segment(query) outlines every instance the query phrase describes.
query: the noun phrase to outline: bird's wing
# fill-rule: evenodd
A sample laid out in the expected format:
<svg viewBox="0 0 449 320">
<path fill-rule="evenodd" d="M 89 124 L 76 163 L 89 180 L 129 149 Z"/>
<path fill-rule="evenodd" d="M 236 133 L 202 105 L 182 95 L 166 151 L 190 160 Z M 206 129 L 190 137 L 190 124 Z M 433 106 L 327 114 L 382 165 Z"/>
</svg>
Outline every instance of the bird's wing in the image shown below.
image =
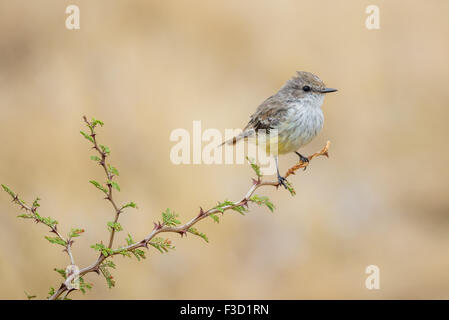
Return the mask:
<svg viewBox="0 0 449 320">
<path fill-rule="evenodd" d="M 285 119 L 287 115 L 288 111 L 288 105 L 282 100 L 276 96 L 271 96 L 260 105 L 259 106 L 254 114 L 250 117 L 250 121 L 244 129 L 243 132 L 250 130 L 257 131 L 262 129 L 267 130 L 268 134 L 270 129 L 276 129 Z"/>
<path fill-rule="evenodd" d="M 256 111 L 250 118 L 249 122 L 240 134 L 233 138 L 229 140 L 222 143 L 221 145 L 226 143 L 231 145 L 237 142 L 242 139 L 248 138 L 258 133 L 258 130 L 266 130 L 267 135 L 271 129 L 276 129 L 279 125 L 286 118 L 288 110 L 288 106 L 285 102 L 275 95 L 265 100 L 262 104 L 259 105 Z"/>
</svg>

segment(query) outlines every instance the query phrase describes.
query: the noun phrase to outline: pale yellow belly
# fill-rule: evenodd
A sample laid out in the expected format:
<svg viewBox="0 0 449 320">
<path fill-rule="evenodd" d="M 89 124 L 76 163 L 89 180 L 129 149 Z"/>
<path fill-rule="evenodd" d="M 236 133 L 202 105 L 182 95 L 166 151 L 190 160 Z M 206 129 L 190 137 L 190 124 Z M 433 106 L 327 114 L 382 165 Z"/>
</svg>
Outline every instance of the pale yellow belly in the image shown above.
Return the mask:
<svg viewBox="0 0 449 320">
<path fill-rule="evenodd" d="M 321 130 L 323 126 L 323 116 L 322 112 L 313 112 L 304 117 L 298 117 L 300 118 L 293 117 L 283 123 L 276 129 L 271 131 L 269 136 L 259 135 L 256 142 L 259 146 L 265 144 L 266 152 L 269 154 L 284 154 L 294 152 L 311 142 Z"/>
</svg>

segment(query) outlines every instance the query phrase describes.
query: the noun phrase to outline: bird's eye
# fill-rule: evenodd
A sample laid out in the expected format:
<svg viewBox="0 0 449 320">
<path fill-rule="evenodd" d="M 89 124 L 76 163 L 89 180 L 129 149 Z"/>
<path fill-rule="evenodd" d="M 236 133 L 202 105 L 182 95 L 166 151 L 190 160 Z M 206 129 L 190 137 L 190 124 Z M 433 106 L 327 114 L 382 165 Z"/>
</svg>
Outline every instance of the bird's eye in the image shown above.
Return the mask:
<svg viewBox="0 0 449 320">
<path fill-rule="evenodd" d="M 306 86 L 308 85 L 302 87 L 303 92 L 304 91 L 307 92 L 311 90 L 310 86 Z"/>
</svg>

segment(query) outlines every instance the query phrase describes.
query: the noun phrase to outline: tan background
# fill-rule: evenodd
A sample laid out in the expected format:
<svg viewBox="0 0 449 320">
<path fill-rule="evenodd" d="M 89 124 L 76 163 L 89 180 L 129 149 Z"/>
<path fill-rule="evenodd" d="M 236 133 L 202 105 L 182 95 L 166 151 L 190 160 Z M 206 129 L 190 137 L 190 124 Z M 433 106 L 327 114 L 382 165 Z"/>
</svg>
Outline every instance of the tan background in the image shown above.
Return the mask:
<svg viewBox="0 0 449 320">
<path fill-rule="evenodd" d="M 169 133 L 177 127 L 191 130 L 192 120 L 202 120 L 204 128 L 235 128 L 243 126 L 256 106 L 280 87 L 297 70 L 312 71 L 340 92 L 328 96 L 323 107 L 326 118 L 324 131 L 304 150 L 306 154 L 320 149 L 327 139 L 333 142 L 330 159 L 315 160 L 307 171 L 290 178 L 299 193 L 293 198 L 283 190 L 261 190 L 278 206 L 274 214 L 255 206 L 245 218 L 235 213 L 226 214 L 218 226 L 210 218 L 197 226 L 210 237 L 209 245 L 194 237 L 171 236 L 177 250 L 163 256 L 153 249 L 144 262 L 115 257 L 117 287 L 109 291 L 103 278 L 90 274 L 87 278 L 95 287 L 84 299 L 245 298 L 363 298 L 449 298 L 449 233 L 448 160 L 449 40 L 448 1 L 177 1 L 1 1 L 0 6 L 0 182 L 9 185 L 27 200 L 42 197 L 41 214 L 57 218 L 64 233 L 72 227 L 86 228 L 86 233 L 73 245 L 77 263 L 82 267 L 93 262 L 97 254 L 88 246 L 107 238 L 106 221 L 113 220 L 110 206 L 87 181 L 102 178 L 101 170 L 92 163 L 88 144 L 80 135 L 81 115 L 100 118 L 106 123 L 98 138 L 112 148 L 112 163 L 119 168 L 122 191 L 116 198 L 121 202 L 134 200 L 141 209 L 123 214 L 121 224 L 138 239 L 143 237 L 167 206 L 177 211 L 184 222 L 198 212 L 199 205 L 207 208 L 224 199 L 238 199 L 248 189 L 252 173 L 247 165 L 173 165 L 169 160 Z M 66 267 L 68 260 L 58 247 L 45 241 L 46 227 L 14 218 L 19 212 L 5 193 L 0 193 L 0 299 L 24 299 L 24 290 L 44 298 L 50 286 L 57 286 L 61 277 L 51 269 Z M 366 265 L 377 264 L 381 271 L 381 290 L 371 292 L 364 287 Z M 65 30 L 65 6 L 78 3 L 81 10 L 81 30 Z M 381 29 L 373 32 L 365 29 L 365 7 L 370 4 L 380 5 Z M 293 154 L 280 159 L 283 170 L 297 160 Z M 117 243 L 124 243 L 122 231 Z M 83 298 L 78 292 L 71 298 Z"/>
</svg>

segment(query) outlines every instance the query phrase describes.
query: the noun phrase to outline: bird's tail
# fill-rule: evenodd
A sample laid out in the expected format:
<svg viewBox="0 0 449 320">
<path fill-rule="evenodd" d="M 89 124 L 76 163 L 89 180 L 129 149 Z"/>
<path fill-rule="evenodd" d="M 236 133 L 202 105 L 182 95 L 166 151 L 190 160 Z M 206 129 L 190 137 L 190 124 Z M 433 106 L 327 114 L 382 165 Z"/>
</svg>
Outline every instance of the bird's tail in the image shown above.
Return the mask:
<svg viewBox="0 0 449 320">
<path fill-rule="evenodd" d="M 236 143 L 242 139 L 248 138 L 250 136 L 254 133 L 254 130 L 248 130 L 244 131 L 239 134 L 231 139 L 227 140 L 220 144 L 220 147 L 226 144 L 231 145 L 235 145 Z"/>
</svg>

